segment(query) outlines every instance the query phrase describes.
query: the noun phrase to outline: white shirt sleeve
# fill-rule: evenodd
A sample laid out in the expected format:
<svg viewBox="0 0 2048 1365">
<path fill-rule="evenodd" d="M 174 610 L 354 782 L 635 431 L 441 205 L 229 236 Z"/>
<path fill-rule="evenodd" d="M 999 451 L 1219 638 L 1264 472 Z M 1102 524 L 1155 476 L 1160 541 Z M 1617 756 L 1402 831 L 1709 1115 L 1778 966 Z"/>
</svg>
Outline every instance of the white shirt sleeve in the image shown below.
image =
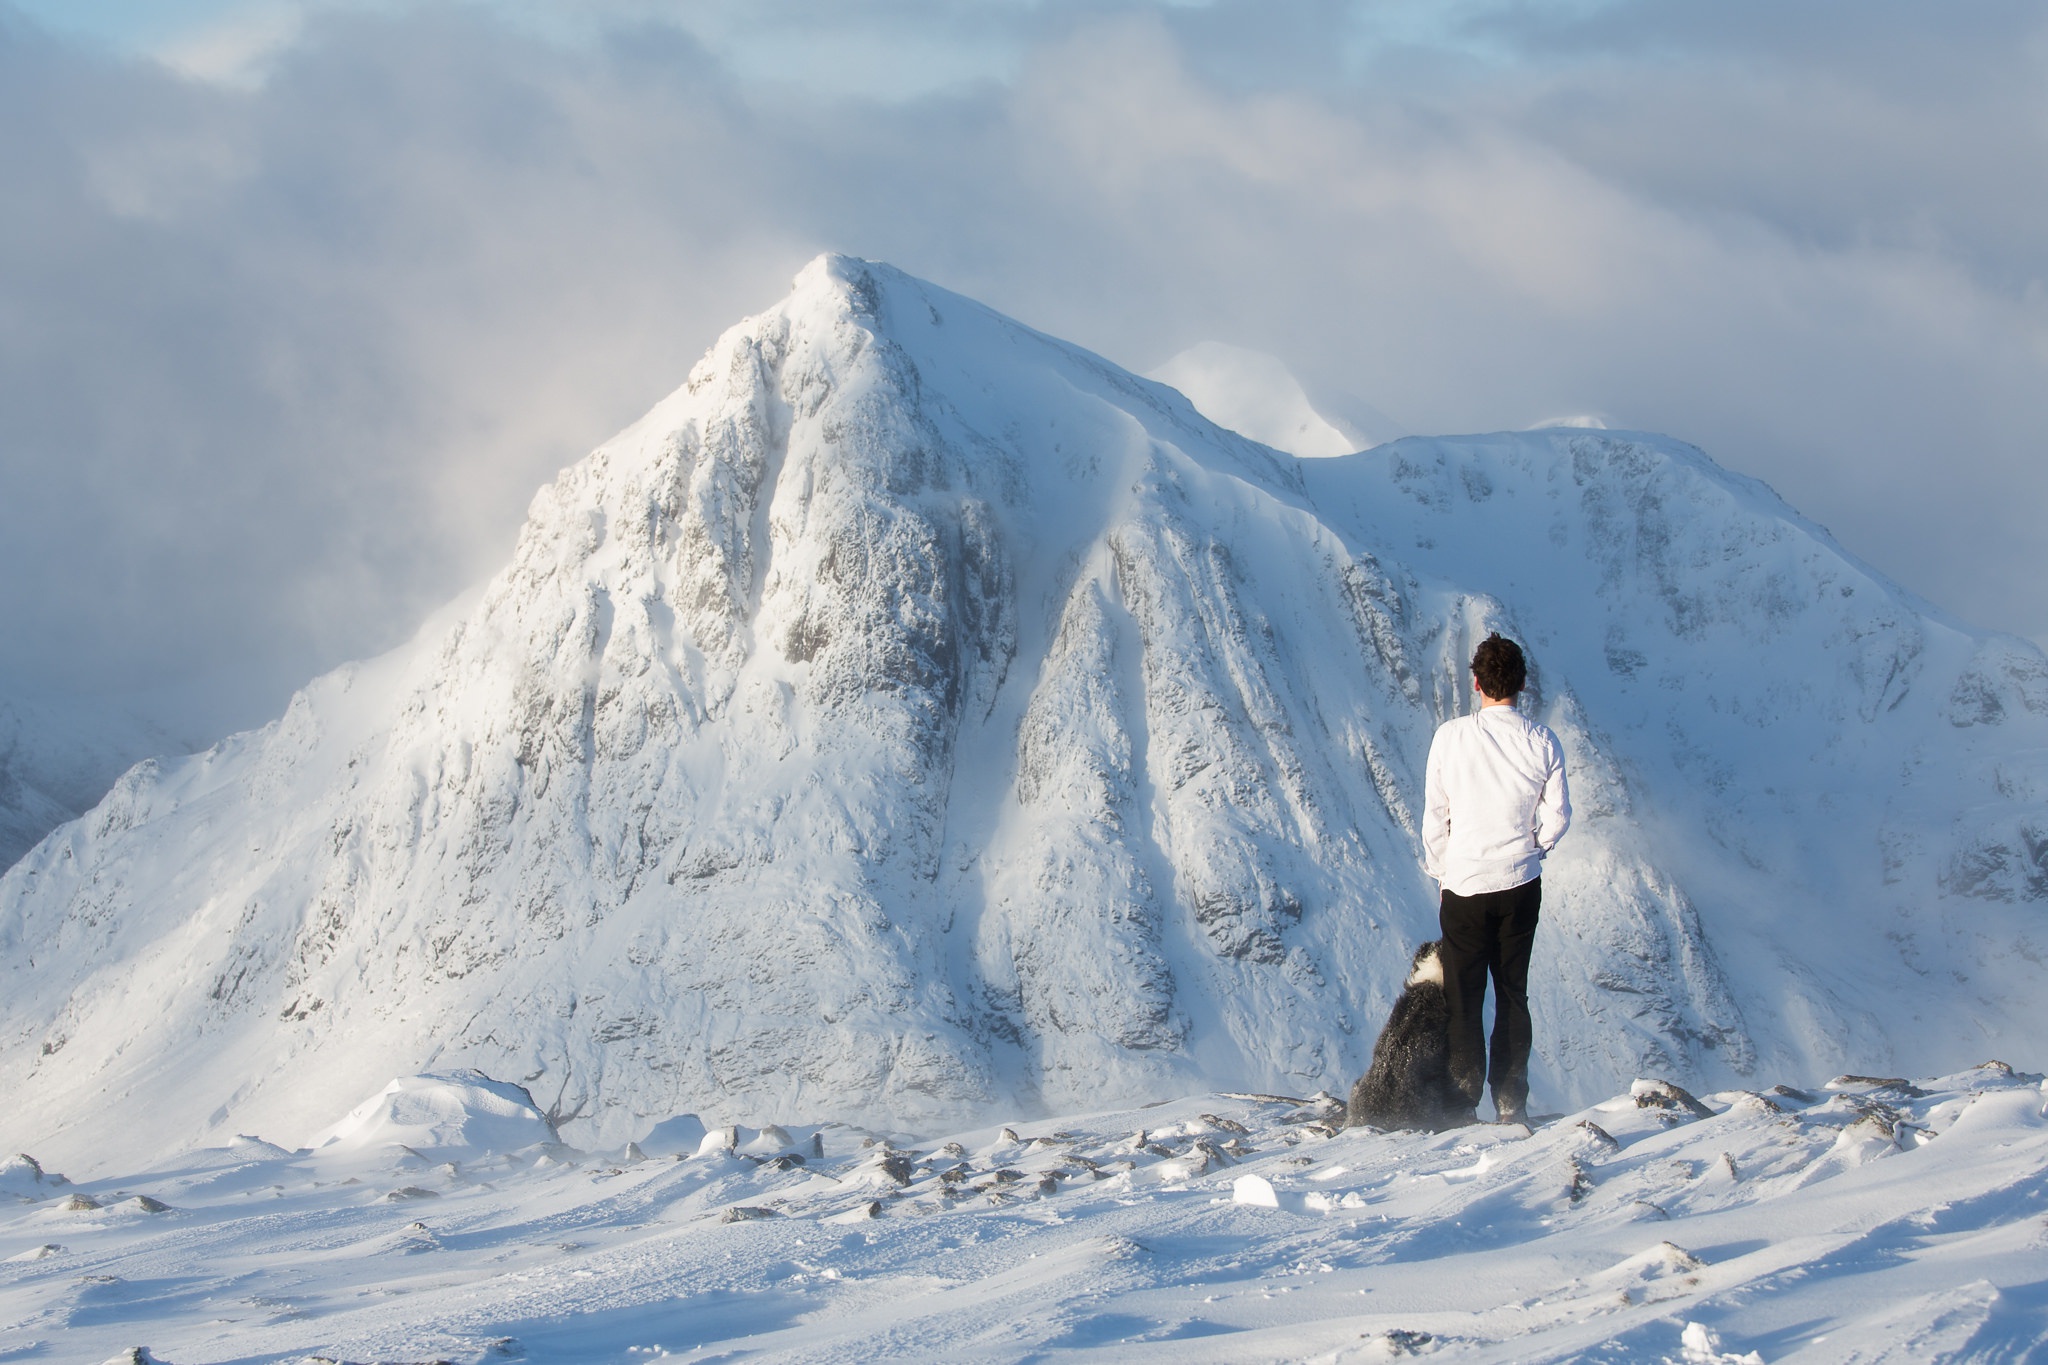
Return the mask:
<svg viewBox="0 0 2048 1365">
<path fill-rule="evenodd" d="M 1433 741 L 1426 764 L 1425 799 L 1422 827 L 1423 863 L 1425 874 L 1433 880 L 1442 881 L 1444 876 L 1444 862 L 1450 836 L 1450 802 L 1443 776 L 1443 744 Z"/>
<path fill-rule="evenodd" d="M 1553 849 L 1569 828 L 1572 814 L 1561 744 L 1546 728 L 1544 733 L 1549 736 L 1550 761 L 1544 787 L 1538 802 L 1535 841 L 1540 854 L 1546 855 Z"/>
</svg>

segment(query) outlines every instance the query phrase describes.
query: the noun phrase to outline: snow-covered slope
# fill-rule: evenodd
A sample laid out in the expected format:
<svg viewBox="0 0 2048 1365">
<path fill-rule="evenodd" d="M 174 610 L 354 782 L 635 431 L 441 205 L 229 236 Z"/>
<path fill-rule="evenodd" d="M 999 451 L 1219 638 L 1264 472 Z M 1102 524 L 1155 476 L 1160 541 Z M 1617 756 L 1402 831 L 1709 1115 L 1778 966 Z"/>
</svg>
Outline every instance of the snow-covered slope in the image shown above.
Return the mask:
<svg viewBox="0 0 2048 1365">
<path fill-rule="evenodd" d="M 1590 1102 L 1647 1070 L 1711 1086 L 1760 1072 L 1947 1071 L 2030 1040 L 2048 892 L 2048 666 L 2032 647 L 1948 622 L 1860 565 L 1767 492 L 1665 438 L 1569 430 L 1396 444 L 1342 459 L 1299 462 L 1211 425 L 1177 394 L 885 267 L 834 257 L 812 263 L 784 304 L 729 331 L 674 395 L 538 495 L 510 566 L 399 652 L 314 682 L 277 723 L 188 760 L 145 766 L 0 880 L 0 1074 L 14 1144 L 76 1167 L 82 1116 L 146 1114 L 91 1158 L 139 1158 L 210 1131 L 305 1135 L 393 1074 L 467 1066 L 524 1083 L 573 1141 L 622 1142 L 662 1116 L 846 1119 L 924 1128 L 1010 1106 L 1040 1113 L 1218 1087 L 1337 1089 L 1362 1067 L 1413 945 L 1434 926 L 1413 836 L 1429 734 L 1467 704 L 1461 661 L 1490 627 L 1526 640 L 1538 666 L 1529 706 L 1565 740 L 1581 819 L 1549 868 L 1537 967 L 1538 1104 Z"/>
<path fill-rule="evenodd" d="M 645 1361 L 882 1362 L 1077 1360 L 1358 1365 L 1417 1358 L 1527 1365 L 1783 1365 L 2038 1361 L 2048 1332 L 2048 1236 L 2041 1219 L 2048 1144 L 2042 1077 L 1995 1064 L 1920 1082 L 1847 1077 L 1810 1092 L 1781 1087 L 1682 1098 L 1650 1081 L 1540 1129 L 1484 1124 L 1437 1135 L 1329 1127 L 1334 1102 L 1227 1093 L 891 1143 L 840 1125 L 728 1130 L 665 1160 L 631 1148 L 587 1154 L 552 1143 L 417 1152 L 404 1146 L 288 1152 L 252 1136 L 73 1186 L 22 1158 L 0 1169 L 0 1359 L 126 1360 L 138 1342 L 161 1362 L 449 1361 L 464 1365 L 638 1365 Z M 391 1087 L 463 1110 L 457 1087 L 414 1079 Z M 500 1123 L 497 1095 L 471 1118 Z"/>
</svg>

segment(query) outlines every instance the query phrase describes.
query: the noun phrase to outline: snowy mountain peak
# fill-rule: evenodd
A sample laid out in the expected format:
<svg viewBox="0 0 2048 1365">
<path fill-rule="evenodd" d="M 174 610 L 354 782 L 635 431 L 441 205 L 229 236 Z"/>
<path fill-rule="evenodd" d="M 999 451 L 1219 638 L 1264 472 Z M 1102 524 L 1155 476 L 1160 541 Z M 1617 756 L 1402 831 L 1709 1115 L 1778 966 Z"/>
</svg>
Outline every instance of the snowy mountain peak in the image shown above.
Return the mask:
<svg viewBox="0 0 2048 1365">
<path fill-rule="evenodd" d="M 1539 1102 L 1598 1098 L 1646 1072 L 1707 1081 L 1758 1070 L 1940 1069 L 1951 1050 L 1997 1049 L 2042 983 L 2026 917 L 2048 892 L 2041 655 L 1931 617 L 1755 485 L 1660 437 L 1564 430 L 1391 446 L 1303 463 L 1209 423 L 1181 395 L 888 267 L 834 255 L 812 262 L 782 304 L 726 332 L 675 393 L 538 494 L 507 568 L 393 655 L 316 680 L 275 724 L 188 760 L 146 766 L 0 879 L 0 1064 L 21 1146 L 70 1162 L 80 1115 L 149 1110 L 135 1149 L 237 1130 L 304 1135 L 391 1076 L 472 1067 L 522 1085 L 571 1140 L 620 1142 L 670 1114 L 930 1127 L 997 1108 L 1047 1111 L 1216 1088 L 1339 1090 L 1357 1073 L 1435 907 L 1414 844 L 1422 766 L 1433 726 L 1467 704 L 1462 660 L 1490 628 L 1525 639 L 1538 667 L 1527 706 L 1565 739 L 1582 820 L 1549 866 L 1538 968 Z"/>
</svg>

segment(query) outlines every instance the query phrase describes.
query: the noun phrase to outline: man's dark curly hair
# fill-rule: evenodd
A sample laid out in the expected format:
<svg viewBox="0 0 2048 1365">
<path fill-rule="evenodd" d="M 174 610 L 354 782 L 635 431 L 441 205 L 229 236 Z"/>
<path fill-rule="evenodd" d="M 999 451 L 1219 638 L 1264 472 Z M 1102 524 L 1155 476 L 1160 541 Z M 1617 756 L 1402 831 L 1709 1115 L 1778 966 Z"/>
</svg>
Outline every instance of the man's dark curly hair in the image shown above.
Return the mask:
<svg viewBox="0 0 2048 1365">
<path fill-rule="evenodd" d="M 1471 663 L 1473 676 L 1483 694 L 1492 700 L 1507 700 L 1516 697 L 1524 688 L 1526 681 L 1526 665 L 1522 651 L 1516 643 L 1494 632 L 1477 647 Z"/>
</svg>

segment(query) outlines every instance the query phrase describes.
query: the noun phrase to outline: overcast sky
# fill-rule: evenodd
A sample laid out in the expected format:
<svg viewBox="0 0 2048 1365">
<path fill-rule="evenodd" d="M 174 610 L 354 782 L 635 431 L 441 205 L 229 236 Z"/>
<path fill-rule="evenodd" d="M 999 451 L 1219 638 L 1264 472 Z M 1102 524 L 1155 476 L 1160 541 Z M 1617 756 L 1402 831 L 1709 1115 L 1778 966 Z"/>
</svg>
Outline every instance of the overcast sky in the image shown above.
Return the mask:
<svg viewBox="0 0 2048 1365">
<path fill-rule="evenodd" d="M 402 641 L 430 609 L 502 563 L 533 489 L 666 393 L 723 327 L 776 301 L 803 260 L 826 248 L 888 260 L 1141 371 L 1206 338 L 1275 353 L 1313 384 L 1350 391 L 1416 432 L 1492 431 L 1582 413 L 1695 441 L 1724 465 L 1764 479 L 1882 571 L 1970 621 L 2048 640 L 2048 228 L 2048 8 L 2011 3 L 1236 0 L 1150 4 L 1052 0 L 562 0 L 442 5 L 185 0 L 0 0 L 0 692 L 132 699 L 198 739 L 268 718 L 308 676 Z"/>
</svg>

